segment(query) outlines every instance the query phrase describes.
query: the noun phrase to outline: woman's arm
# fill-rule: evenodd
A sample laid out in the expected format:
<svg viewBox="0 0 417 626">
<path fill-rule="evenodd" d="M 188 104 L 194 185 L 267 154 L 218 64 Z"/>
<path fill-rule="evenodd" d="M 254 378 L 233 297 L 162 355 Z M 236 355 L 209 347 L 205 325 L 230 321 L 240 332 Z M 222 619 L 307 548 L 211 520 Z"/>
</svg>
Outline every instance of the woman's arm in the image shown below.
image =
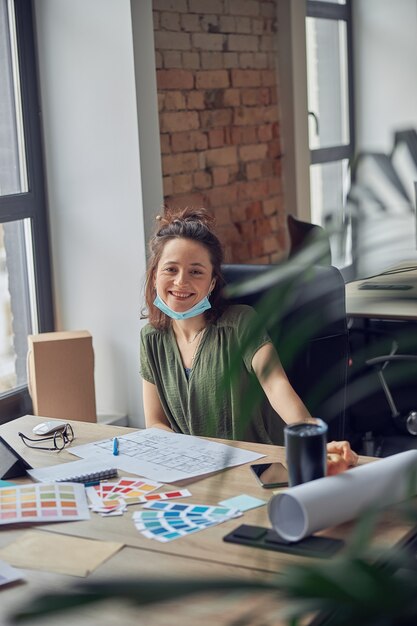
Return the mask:
<svg viewBox="0 0 417 626">
<path fill-rule="evenodd" d="M 274 347 L 272 343 L 267 343 L 256 352 L 252 361 L 252 367 L 271 405 L 287 424 L 302 421 L 311 421 L 312 417 L 303 403 L 290 384 Z M 334 475 L 356 465 L 358 461 L 358 456 L 351 449 L 349 442 L 345 441 L 339 442 L 332 441 L 327 444 L 327 475 Z"/>
<path fill-rule="evenodd" d="M 156 427 L 173 432 L 172 431 L 169 422 L 163 410 L 157 391 L 156 385 L 153 384 L 143 379 L 143 401 L 145 417 L 146 428 Z"/>
<path fill-rule="evenodd" d="M 270 403 L 274 409 L 282 418 L 288 424 L 301 421 L 307 421 L 313 419 L 301 400 L 292 387 L 280 362 L 279 357 L 272 343 L 266 343 L 255 354 L 252 360 L 252 367 Z"/>
</svg>

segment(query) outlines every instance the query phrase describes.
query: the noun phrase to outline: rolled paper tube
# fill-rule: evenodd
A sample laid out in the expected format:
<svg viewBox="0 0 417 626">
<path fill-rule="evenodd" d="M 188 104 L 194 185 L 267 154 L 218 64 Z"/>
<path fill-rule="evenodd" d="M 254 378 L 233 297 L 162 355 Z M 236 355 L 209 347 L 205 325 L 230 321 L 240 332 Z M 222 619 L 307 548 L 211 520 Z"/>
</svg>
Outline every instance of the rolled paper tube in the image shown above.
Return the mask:
<svg viewBox="0 0 417 626">
<path fill-rule="evenodd" d="M 369 508 L 383 508 L 401 501 L 408 496 L 417 493 L 417 481 L 415 480 L 417 471 L 417 450 L 411 450 L 359 466 L 334 476 L 322 478 L 293 487 L 272 497 L 268 505 L 269 518 L 273 527 L 278 534 L 288 541 L 298 541 L 317 531 L 338 525 L 354 519 Z M 409 492 L 412 484 L 412 493 Z"/>
</svg>

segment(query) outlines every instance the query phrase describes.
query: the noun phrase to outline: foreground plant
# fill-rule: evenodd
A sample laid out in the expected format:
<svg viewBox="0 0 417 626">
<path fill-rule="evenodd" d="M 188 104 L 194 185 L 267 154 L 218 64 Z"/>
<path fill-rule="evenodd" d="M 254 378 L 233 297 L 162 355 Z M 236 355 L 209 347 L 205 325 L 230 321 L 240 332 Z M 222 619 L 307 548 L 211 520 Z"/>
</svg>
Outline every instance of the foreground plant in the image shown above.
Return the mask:
<svg viewBox="0 0 417 626">
<path fill-rule="evenodd" d="M 247 593 L 259 591 L 276 592 L 277 598 L 286 605 L 281 614 L 290 626 L 304 625 L 309 617 L 314 625 L 334 626 L 414 626 L 417 622 L 417 570 L 414 553 L 404 548 L 376 551 L 369 548 L 371 536 L 378 518 L 378 511 L 369 513 L 359 520 L 344 552 L 330 560 L 305 561 L 289 566 L 272 582 L 249 582 L 245 580 L 218 579 L 214 580 L 178 579 L 147 580 L 129 579 L 114 581 L 94 581 L 73 585 L 64 592 L 40 595 L 11 616 L 10 622 L 16 624 L 111 599 L 125 600 L 139 607 L 203 593 L 213 593 L 213 602 L 218 593 L 236 592 Z M 415 524 L 417 518 L 411 502 L 400 507 L 404 516 Z M 245 626 L 241 620 L 238 625 Z"/>
</svg>

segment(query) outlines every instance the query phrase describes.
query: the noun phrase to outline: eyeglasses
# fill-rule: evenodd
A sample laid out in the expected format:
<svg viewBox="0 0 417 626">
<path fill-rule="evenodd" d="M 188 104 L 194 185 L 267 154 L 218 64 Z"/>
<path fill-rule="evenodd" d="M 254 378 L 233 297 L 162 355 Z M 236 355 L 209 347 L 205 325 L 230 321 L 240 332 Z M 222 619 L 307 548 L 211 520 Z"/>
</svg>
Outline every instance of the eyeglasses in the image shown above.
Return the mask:
<svg viewBox="0 0 417 626">
<path fill-rule="evenodd" d="M 63 449 L 74 440 L 74 433 L 70 424 L 66 424 L 62 430 L 56 431 L 51 436 L 34 439 L 27 436 L 20 432 L 18 434 L 24 444 L 31 448 L 43 450 L 60 451 Z M 45 442 L 49 442 L 53 443 L 53 447 L 45 447 L 41 445 L 33 445 Z"/>
</svg>

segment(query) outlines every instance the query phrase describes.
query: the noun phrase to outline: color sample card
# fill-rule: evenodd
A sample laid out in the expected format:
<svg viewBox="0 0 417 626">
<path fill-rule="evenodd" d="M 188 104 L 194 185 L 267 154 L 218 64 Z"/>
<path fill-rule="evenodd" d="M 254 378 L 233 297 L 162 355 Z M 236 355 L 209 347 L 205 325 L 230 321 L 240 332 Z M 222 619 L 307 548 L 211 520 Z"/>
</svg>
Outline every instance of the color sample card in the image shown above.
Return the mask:
<svg viewBox="0 0 417 626">
<path fill-rule="evenodd" d="M 144 510 L 133 513 L 133 520 L 136 527 L 145 537 L 162 542 L 167 542 L 193 533 L 243 515 L 239 510 L 221 506 L 213 506 L 197 504 L 186 504 L 163 501 L 149 502 L 144 505 Z"/>
<path fill-rule="evenodd" d="M 148 495 L 153 491 L 162 486 L 161 483 L 144 479 L 133 479 L 124 477 L 116 482 L 102 482 L 98 485 L 87 487 L 86 492 L 90 505 L 91 509 L 95 512 L 105 516 L 121 515 L 126 509 L 126 505 L 131 504 L 138 504 L 141 498 Z"/>
<path fill-rule="evenodd" d="M 138 498 L 150 493 L 158 488 L 162 486 L 162 484 L 154 481 L 143 479 L 137 479 L 121 478 L 117 483 L 113 483 L 112 489 L 107 489 L 107 486 L 112 483 L 102 483 L 102 496 L 103 500 L 119 499 L 121 497 L 126 500 L 134 500 L 137 502 Z"/>
<path fill-rule="evenodd" d="M 267 501 L 245 494 L 241 494 L 222 501 L 218 504 L 238 509 L 242 512 L 265 505 Z"/>
<path fill-rule="evenodd" d="M 9 487 L 15 485 L 15 483 L 3 480 L 0 480 L 0 489 L 5 487 Z"/>
<path fill-rule="evenodd" d="M 126 509 L 126 504 L 123 499 L 103 500 L 100 495 L 101 493 L 100 485 L 95 486 L 86 487 L 86 493 L 89 503 L 90 509 L 94 512 L 106 517 L 109 516 L 122 515 Z"/>
<path fill-rule="evenodd" d="M 166 492 L 147 495 L 141 497 L 138 501 L 139 503 L 143 503 L 162 500 L 168 500 L 182 498 L 191 496 L 191 492 L 187 489 L 181 489 L 183 490 L 178 490 Z"/>
<path fill-rule="evenodd" d="M 32 484 L 0 488 L 0 525 L 17 523 L 40 522 L 50 522 L 80 520 L 90 518 L 85 492 L 84 485 L 72 483 L 53 483 L 49 484 Z"/>
<path fill-rule="evenodd" d="M 94 512 L 99 514 L 105 517 L 117 515 L 122 515 L 127 509 L 126 503 L 122 499 L 118 500 L 113 500 L 105 504 L 98 498 L 96 502 L 94 498 L 90 498 L 90 495 L 87 490 L 87 496 L 89 500 L 90 504 L 90 509 Z"/>
</svg>

